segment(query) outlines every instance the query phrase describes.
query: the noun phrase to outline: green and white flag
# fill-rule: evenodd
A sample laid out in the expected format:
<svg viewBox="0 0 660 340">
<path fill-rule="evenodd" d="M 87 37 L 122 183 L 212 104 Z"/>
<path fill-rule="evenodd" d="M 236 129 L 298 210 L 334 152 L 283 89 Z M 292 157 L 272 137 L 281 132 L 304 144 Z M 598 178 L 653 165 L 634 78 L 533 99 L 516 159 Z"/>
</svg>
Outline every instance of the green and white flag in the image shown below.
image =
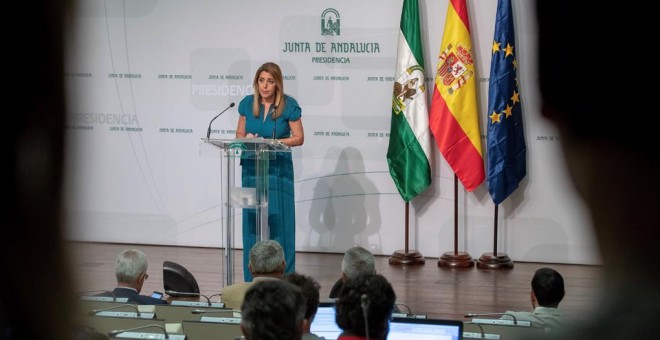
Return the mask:
<svg viewBox="0 0 660 340">
<path fill-rule="evenodd" d="M 419 20 L 418 0 L 404 0 L 401 18 L 398 41 L 397 62 L 392 104 L 392 113 L 389 144 L 387 154 L 387 159 L 390 172 L 396 186 L 404 201 L 408 202 L 427 188 L 431 182 L 430 156 L 431 148 L 431 138 L 429 124 L 422 43 Z"/>
</svg>

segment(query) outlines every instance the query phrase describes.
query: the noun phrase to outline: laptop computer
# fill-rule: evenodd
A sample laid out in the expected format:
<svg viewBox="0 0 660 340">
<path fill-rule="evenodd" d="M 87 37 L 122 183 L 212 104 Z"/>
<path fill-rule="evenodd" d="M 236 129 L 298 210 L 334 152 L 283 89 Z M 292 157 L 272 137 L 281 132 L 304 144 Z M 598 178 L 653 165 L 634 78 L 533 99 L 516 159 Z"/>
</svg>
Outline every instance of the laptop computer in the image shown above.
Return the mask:
<svg viewBox="0 0 660 340">
<path fill-rule="evenodd" d="M 310 327 L 310 332 L 324 338 L 329 339 L 337 339 L 339 335 L 342 331 L 336 323 L 335 320 L 335 307 L 334 303 L 330 302 L 324 302 L 320 303 L 315 317 Z"/>
<path fill-rule="evenodd" d="M 387 340 L 405 340 L 409 339 L 422 340 L 463 340 L 463 322 L 459 320 L 429 319 L 403 318 L 394 318 L 390 323 L 390 328 Z"/>
<path fill-rule="evenodd" d="M 390 340 L 407 340 L 411 339 L 420 340 L 463 340 L 463 322 L 459 320 L 427 319 L 407 318 L 394 318 L 390 323 L 389 333 L 387 339 Z M 311 333 L 318 335 L 327 339 L 337 339 L 342 330 L 338 326 L 335 321 L 335 307 L 333 303 L 321 303 L 314 320 L 310 328 Z"/>
<path fill-rule="evenodd" d="M 183 329 L 183 333 L 187 336 L 187 340 L 231 339 L 237 339 L 241 337 L 242 333 L 239 323 L 210 322 L 198 321 L 191 321 L 185 320 L 182 321 Z"/>
</svg>

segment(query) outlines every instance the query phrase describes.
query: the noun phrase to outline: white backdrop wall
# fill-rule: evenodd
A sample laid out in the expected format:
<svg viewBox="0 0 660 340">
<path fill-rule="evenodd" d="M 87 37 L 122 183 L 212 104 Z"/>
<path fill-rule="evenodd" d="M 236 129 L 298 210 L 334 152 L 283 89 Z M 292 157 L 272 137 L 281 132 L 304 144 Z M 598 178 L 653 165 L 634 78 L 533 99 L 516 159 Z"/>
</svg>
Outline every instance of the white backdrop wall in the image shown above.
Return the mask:
<svg viewBox="0 0 660 340">
<path fill-rule="evenodd" d="M 223 109 L 251 93 L 254 70 L 265 61 L 279 62 L 285 74 L 285 92 L 297 98 L 303 109 L 305 144 L 294 149 L 297 245 L 299 251 L 340 252 L 357 243 L 385 256 L 404 247 L 404 204 L 391 179 L 386 162 L 397 41 L 402 1 L 299 0 L 271 1 L 84 0 L 77 1 L 68 40 L 66 75 L 68 93 L 66 207 L 69 224 L 67 239 L 76 240 L 216 247 L 224 247 L 222 183 L 223 161 L 219 151 L 202 142 L 210 120 Z M 562 163 L 556 131 L 540 118 L 537 85 L 533 2 L 525 0 L 514 0 L 520 85 L 528 152 L 528 174 L 517 191 L 499 207 L 498 250 L 508 254 L 515 261 L 598 264 L 600 259 L 583 204 L 574 194 Z M 411 202 L 410 247 L 431 258 L 454 249 L 454 174 L 435 149 L 432 186 Z M 470 194 L 459 184 L 459 249 L 476 257 L 493 250 L 493 206 L 485 182 Z M 483 147 L 486 151 L 485 127 L 490 57 L 497 0 L 469 0 L 468 7 L 479 82 L 478 90 Z M 447 0 L 419 0 L 428 87 L 432 87 L 448 4 Z M 235 106 L 214 122 L 212 138 L 233 138 L 238 116 Z M 335 9 L 341 26 L 334 36 L 322 35 L 321 22 L 325 9 Z M 364 51 L 340 50 L 351 43 L 368 48 Z M 236 231 L 236 244 L 241 247 L 240 226 Z M 239 227 L 241 210 L 236 211 Z"/>
</svg>

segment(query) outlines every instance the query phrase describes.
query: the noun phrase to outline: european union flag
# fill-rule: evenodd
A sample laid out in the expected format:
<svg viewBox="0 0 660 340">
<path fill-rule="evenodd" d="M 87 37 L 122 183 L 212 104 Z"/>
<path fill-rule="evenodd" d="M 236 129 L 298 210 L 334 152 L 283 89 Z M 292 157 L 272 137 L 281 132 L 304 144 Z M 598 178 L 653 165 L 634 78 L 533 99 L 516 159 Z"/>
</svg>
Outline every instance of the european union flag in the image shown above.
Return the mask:
<svg viewBox="0 0 660 340">
<path fill-rule="evenodd" d="M 495 204 L 499 204 L 518 188 L 520 181 L 526 176 L 526 151 L 521 104 L 521 97 L 518 87 L 516 74 L 517 62 L 515 55 L 515 43 L 512 8 L 510 0 L 498 0 L 498 5 L 492 53 L 489 88 L 487 142 L 488 146 L 487 177 L 488 189 Z"/>
</svg>

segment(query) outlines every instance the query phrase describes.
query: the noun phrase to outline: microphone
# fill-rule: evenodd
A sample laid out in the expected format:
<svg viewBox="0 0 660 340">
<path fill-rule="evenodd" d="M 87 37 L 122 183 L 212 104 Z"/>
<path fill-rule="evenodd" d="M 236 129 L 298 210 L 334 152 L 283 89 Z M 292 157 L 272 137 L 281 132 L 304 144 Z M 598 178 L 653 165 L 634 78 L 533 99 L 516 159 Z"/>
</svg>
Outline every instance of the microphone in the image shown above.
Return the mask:
<svg viewBox="0 0 660 340">
<path fill-rule="evenodd" d="M 230 108 L 235 106 L 235 104 L 233 101 L 230 105 L 213 118 L 210 122 L 207 131 L 207 139 L 211 138 L 210 137 L 211 130 L 211 126 L 212 122 L 216 119 L 226 111 Z"/>
<path fill-rule="evenodd" d="M 464 315 L 467 318 L 472 317 L 472 318 L 476 317 L 485 316 L 509 316 L 513 319 L 513 323 L 514 325 L 518 325 L 518 323 L 517 319 L 514 314 L 508 313 L 468 313 Z"/>
<path fill-rule="evenodd" d="M 393 309 L 393 311 L 391 315 L 392 318 L 402 318 L 423 319 L 427 319 L 427 315 L 423 314 L 413 314 L 410 307 L 407 305 L 403 303 L 395 303 Z M 401 306 L 405 307 L 407 311 L 405 312 L 404 312 L 398 307 Z"/>
<path fill-rule="evenodd" d="M 199 296 L 206 298 L 208 301 L 208 298 L 204 295 L 200 293 L 186 292 L 182 292 L 170 290 L 165 290 L 165 294 L 167 294 L 174 297 L 201 297 Z"/>
<path fill-rule="evenodd" d="M 229 309 L 211 310 L 199 309 L 194 309 L 190 311 L 193 314 L 198 314 L 217 313 L 232 313 L 235 311 L 231 309 Z"/>
<path fill-rule="evenodd" d="M 110 311 L 111 310 L 118 309 L 124 307 L 129 307 L 134 308 L 136 312 L 138 317 L 141 317 L 141 314 L 136 304 L 122 304 L 110 307 L 99 309 L 95 309 L 88 312 L 88 315 L 92 316 L 95 315 L 100 312 Z"/>
<path fill-rule="evenodd" d="M 362 294 L 361 297 L 361 309 L 362 309 L 365 326 L 365 335 L 367 339 L 367 340 L 370 338 L 369 335 L 368 313 L 370 302 L 368 297 L 367 294 Z"/>
<path fill-rule="evenodd" d="M 88 296 L 84 296 L 84 294 L 97 293 L 106 293 L 110 294 L 113 302 L 118 301 L 113 291 L 105 290 L 94 290 L 90 291 L 76 292 L 75 294 L 81 298 L 79 299 L 94 300 L 104 300 L 111 297 L 101 296 L 103 295 Z"/>
<path fill-rule="evenodd" d="M 403 303 L 395 303 L 395 309 L 398 309 L 398 306 L 403 306 L 407 309 L 407 313 L 405 314 L 409 315 L 407 314 L 412 314 L 411 310 L 409 306 Z"/>
<path fill-rule="evenodd" d="M 272 138 L 274 141 L 275 137 L 277 124 L 277 120 L 273 117 L 273 115 L 277 109 L 277 105 L 272 105 L 272 110 L 270 113 L 272 118 L 274 122 L 274 124 L 272 134 Z"/>
<path fill-rule="evenodd" d="M 165 338 L 165 339 L 169 339 L 169 335 L 164 327 L 158 324 L 150 324 L 148 325 L 140 326 L 127 329 L 116 330 L 112 330 L 106 334 L 110 337 L 114 337 L 119 334 L 127 332 L 149 328 L 156 328 L 161 329 Z"/>
<path fill-rule="evenodd" d="M 179 301 L 188 306 L 199 306 L 220 307 L 224 307 L 224 304 L 219 302 L 215 303 L 216 302 L 211 302 L 210 298 L 221 295 L 221 293 L 215 294 L 208 296 L 198 293 L 182 292 L 169 290 L 165 290 L 165 294 L 167 294 L 173 297 L 202 297 L 206 299 L 206 303 L 201 302 L 187 301 Z M 178 301 L 172 301 L 171 305 L 175 305 L 179 304 Z"/>
</svg>

